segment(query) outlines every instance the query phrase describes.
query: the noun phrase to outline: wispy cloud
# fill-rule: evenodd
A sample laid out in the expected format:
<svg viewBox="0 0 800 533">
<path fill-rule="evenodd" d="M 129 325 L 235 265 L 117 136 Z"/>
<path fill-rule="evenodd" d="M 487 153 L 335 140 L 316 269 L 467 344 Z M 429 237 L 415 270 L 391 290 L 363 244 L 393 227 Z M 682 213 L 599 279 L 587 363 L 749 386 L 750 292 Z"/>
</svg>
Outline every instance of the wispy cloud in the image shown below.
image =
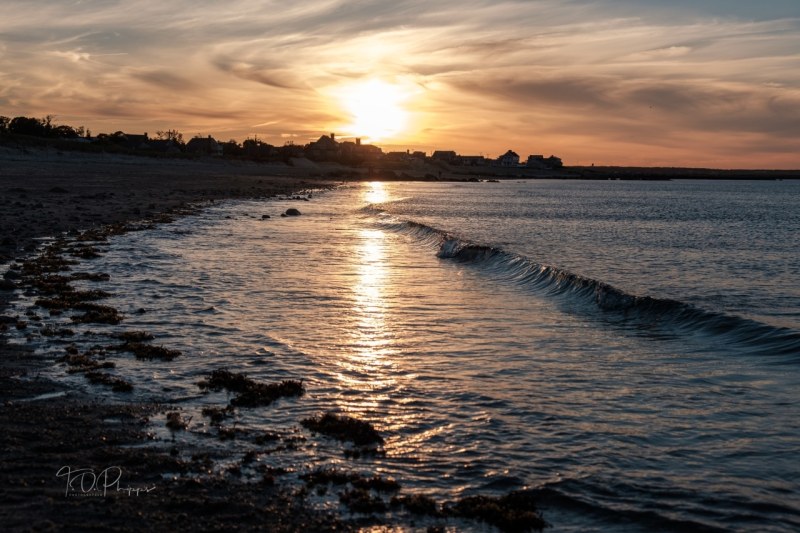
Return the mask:
<svg viewBox="0 0 800 533">
<path fill-rule="evenodd" d="M 677 0 L 668 5 L 654 0 L 510 0 L 366 1 L 324 0 L 290 3 L 264 0 L 139 2 L 88 0 L 77 2 L 8 0 L 0 24 L 0 114 L 54 115 L 98 130 L 112 127 L 137 131 L 176 127 L 186 132 L 242 138 L 254 134 L 278 144 L 287 137 L 302 141 L 344 123 L 330 90 L 349 80 L 376 77 L 415 85 L 413 128 L 392 143 L 495 155 L 511 147 L 521 152 L 562 154 L 567 162 L 709 164 L 728 166 L 800 166 L 798 146 L 800 115 L 800 23 L 795 0 L 733 6 L 720 0 Z"/>
</svg>

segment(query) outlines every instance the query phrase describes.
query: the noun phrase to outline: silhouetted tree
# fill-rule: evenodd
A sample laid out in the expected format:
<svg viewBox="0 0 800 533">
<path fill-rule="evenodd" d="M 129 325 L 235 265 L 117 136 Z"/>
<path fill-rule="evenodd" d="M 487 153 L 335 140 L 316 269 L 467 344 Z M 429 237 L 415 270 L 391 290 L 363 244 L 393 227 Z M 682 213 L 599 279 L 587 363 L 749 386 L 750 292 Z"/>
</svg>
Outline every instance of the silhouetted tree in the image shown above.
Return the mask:
<svg viewBox="0 0 800 533">
<path fill-rule="evenodd" d="M 255 159 L 267 159 L 273 154 L 273 146 L 272 146 L 257 139 L 246 139 L 242 145 L 245 156 Z"/>
<path fill-rule="evenodd" d="M 13 134 L 35 136 L 44 136 L 45 132 L 44 122 L 40 119 L 29 117 L 20 116 L 11 120 L 8 126 L 8 131 Z"/>
<path fill-rule="evenodd" d="M 10 118 L 5 116 L 0 116 L 0 133 L 5 133 L 8 131 L 8 127 L 10 120 Z"/>
<path fill-rule="evenodd" d="M 164 131 L 160 130 L 156 132 L 156 138 L 159 140 L 168 140 L 180 145 L 184 145 L 183 137 L 182 133 L 173 129 Z"/>
<path fill-rule="evenodd" d="M 70 126 L 66 125 L 60 125 L 52 128 L 52 136 L 60 138 L 65 138 L 72 139 L 80 137 L 80 136 L 76 130 Z"/>
</svg>

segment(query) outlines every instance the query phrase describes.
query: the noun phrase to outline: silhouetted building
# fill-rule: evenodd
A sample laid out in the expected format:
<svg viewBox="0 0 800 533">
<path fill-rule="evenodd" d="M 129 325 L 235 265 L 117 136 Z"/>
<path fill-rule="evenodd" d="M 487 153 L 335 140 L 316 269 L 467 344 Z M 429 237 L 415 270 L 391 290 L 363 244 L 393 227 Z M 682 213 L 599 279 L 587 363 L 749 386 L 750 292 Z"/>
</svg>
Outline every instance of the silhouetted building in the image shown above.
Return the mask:
<svg viewBox="0 0 800 533">
<path fill-rule="evenodd" d="M 530 155 L 527 160 L 526 165 L 527 167 L 532 168 L 546 169 L 561 168 L 563 164 L 561 159 L 553 155 L 547 158 L 542 155 Z"/>
<path fill-rule="evenodd" d="M 170 154 L 174 154 L 181 153 L 180 146 L 172 139 L 166 139 L 164 140 L 149 140 L 147 144 L 148 148 L 152 151 L 156 153 Z"/>
<path fill-rule="evenodd" d="M 186 146 L 186 151 L 190 153 L 215 156 L 223 156 L 223 148 L 217 141 L 210 136 L 206 137 L 195 137 L 188 142 Z"/>
<path fill-rule="evenodd" d="M 449 163 L 454 163 L 457 157 L 457 153 L 454 151 L 446 151 L 438 150 L 433 152 L 431 159 L 438 161 Z"/>
<path fill-rule="evenodd" d="M 339 157 L 340 151 L 340 146 L 335 140 L 335 134 L 332 133 L 331 136 L 323 135 L 316 141 L 309 144 L 305 150 L 305 155 L 310 159 L 320 161 L 328 161 L 335 160 Z"/>
<path fill-rule="evenodd" d="M 505 167 L 514 167 L 519 165 L 519 155 L 515 152 L 509 149 L 505 154 L 501 155 L 497 160 L 497 165 Z"/>
<path fill-rule="evenodd" d="M 465 166 L 484 166 L 488 165 L 488 160 L 483 156 L 458 156 L 457 161 L 460 165 Z"/>
</svg>

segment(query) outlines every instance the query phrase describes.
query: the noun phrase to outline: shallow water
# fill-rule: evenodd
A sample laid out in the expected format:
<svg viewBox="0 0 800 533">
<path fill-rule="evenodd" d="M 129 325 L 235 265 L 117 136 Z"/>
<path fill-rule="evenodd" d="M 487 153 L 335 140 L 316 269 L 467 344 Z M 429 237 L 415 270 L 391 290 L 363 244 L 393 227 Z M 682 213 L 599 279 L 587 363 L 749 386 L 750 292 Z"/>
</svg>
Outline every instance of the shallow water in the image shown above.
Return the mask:
<svg viewBox="0 0 800 533">
<path fill-rule="evenodd" d="M 86 328 L 96 332 L 146 329 L 157 334 L 156 342 L 185 353 L 170 363 L 140 361 L 121 353 L 115 372 L 133 382 L 138 395 L 173 401 L 194 417 L 190 437 L 233 461 L 255 446 L 247 438 L 220 442 L 198 412 L 203 405 L 225 405 L 225 393 L 203 395 L 195 383 L 214 368 L 229 368 L 259 380 L 304 379 L 308 392 L 303 398 L 282 400 L 270 407 L 238 410 L 237 428 L 290 431 L 309 439 L 296 450 L 264 459 L 301 472 L 325 463 L 396 477 L 406 488 L 446 499 L 473 493 L 501 493 L 521 487 L 540 488 L 545 515 L 558 531 L 704 529 L 787 531 L 800 529 L 800 439 L 797 365 L 800 360 L 800 287 L 798 182 L 554 182 L 462 184 L 378 183 L 337 190 L 302 203 L 252 201 L 223 203 L 154 230 L 114 237 L 103 258 L 87 262 L 84 269 L 108 272 L 112 281 L 99 285 L 116 295 L 106 302 L 127 314 L 122 326 Z M 340 446 L 298 429 L 297 420 L 332 408 L 372 422 L 386 437 L 386 457 L 344 459 Z M 291 205 L 302 210 L 301 217 L 274 218 Z"/>
</svg>

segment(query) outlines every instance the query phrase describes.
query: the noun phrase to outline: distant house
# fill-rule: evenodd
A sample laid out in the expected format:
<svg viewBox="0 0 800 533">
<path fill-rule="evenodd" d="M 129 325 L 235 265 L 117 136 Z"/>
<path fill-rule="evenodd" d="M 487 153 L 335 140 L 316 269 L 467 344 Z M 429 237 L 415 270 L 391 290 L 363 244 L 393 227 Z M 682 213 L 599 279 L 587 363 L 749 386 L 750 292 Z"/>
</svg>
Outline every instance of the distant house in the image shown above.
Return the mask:
<svg viewBox="0 0 800 533">
<path fill-rule="evenodd" d="M 156 153 L 169 154 L 176 154 L 181 153 L 180 147 L 174 140 L 170 139 L 165 139 L 163 140 L 150 140 L 147 144 L 150 150 Z"/>
<path fill-rule="evenodd" d="M 543 155 L 530 155 L 527 160 L 526 166 L 530 168 L 535 168 L 542 169 L 547 168 L 544 157 Z"/>
<path fill-rule="evenodd" d="M 496 161 L 499 166 L 508 167 L 515 167 L 519 165 L 519 155 L 511 150 L 508 150 L 505 154 L 501 155 Z"/>
<path fill-rule="evenodd" d="M 195 137 L 186 144 L 186 151 L 189 153 L 201 155 L 219 156 L 223 155 L 223 146 L 209 135 L 208 137 Z"/>
<path fill-rule="evenodd" d="M 455 151 L 446 151 L 438 150 L 434 151 L 431 157 L 433 160 L 438 161 L 449 163 L 455 162 L 458 156 Z"/>
<path fill-rule="evenodd" d="M 550 157 L 546 159 L 550 168 L 559 168 L 563 167 L 563 163 L 562 159 L 553 155 L 550 156 Z"/>
<path fill-rule="evenodd" d="M 458 156 L 457 161 L 460 164 L 464 166 L 485 166 L 488 164 L 488 160 L 483 156 Z"/>
<path fill-rule="evenodd" d="M 307 145 L 305 152 L 306 156 L 310 159 L 318 161 L 328 161 L 337 159 L 340 153 L 340 147 L 335 138 L 335 134 L 331 133 L 330 136 L 326 135 L 322 135 L 318 140 Z"/>
<path fill-rule="evenodd" d="M 362 144 L 360 138 L 356 138 L 355 142 L 351 141 L 345 141 L 340 144 L 340 161 L 346 163 L 361 163 L 378 160 L 383 156 L 383 152 L 381 148 L 377 146 L 369 144 Z"/>
<path fill-rule="evenodd" d="M 149 139 L 148 135 L 146 132 L 142 135 L 124 133 L 125 143 L 124 141 L 125 146 L 131 149 L 146 149 L 148 145 Z"/>
</svg>

